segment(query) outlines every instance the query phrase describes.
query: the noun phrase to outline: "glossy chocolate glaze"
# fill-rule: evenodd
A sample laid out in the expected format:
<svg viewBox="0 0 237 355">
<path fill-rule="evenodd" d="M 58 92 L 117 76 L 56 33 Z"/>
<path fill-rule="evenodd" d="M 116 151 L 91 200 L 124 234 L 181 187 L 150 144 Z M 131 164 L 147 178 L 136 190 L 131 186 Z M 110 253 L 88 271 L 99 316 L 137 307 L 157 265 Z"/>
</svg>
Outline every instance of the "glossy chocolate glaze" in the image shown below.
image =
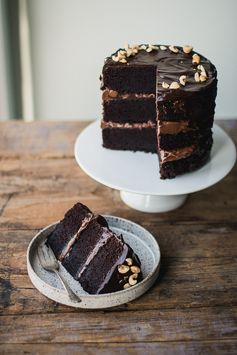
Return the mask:
<svg viewBox="0 0 237 355">
<path fill-rule="evenodd" d="M 180 85 L 180 90 L 185 93 L 185 92 L 205 90 L 205 88 L 210 86 L 214 82 L 216 82 L 217 74 L 215 66 L 205 57 L 195 51 L 191 51 L 188 55 L 184 53 L 182 47 L 175 47 L 179 50 L 177 54 L 173 52 L 167 46 L 167 50 L 154 50 L 148 53 L 144 50 L 139 50 L 137 54 L 128 58 L 127 59 L 127 63 L 114 62 L 111 57 L 106 58 L 103 70 L 103 73 L 108 66 L 112 66 L 124 68 L 124 67 L 135 66 L 139 67 L 148 66 L 157 68 L 157 82 L 160 94 L 165 96 L 175 92 L 178 90 L 164 89 L 162 85 L 163 80 L 169 84 L 175 81 L 178 82 L 181 75 L 187 75 L 187 80 L 185 86 Z M 208 79 L 204 82 L 195 82 L 194 75 L 197 70 L 197 65 L 192 63 L 192 56 L 195 52 L 200 56 L 201 60 L 199 64 L 203 66 L 207 74 Z"/>
</svg>

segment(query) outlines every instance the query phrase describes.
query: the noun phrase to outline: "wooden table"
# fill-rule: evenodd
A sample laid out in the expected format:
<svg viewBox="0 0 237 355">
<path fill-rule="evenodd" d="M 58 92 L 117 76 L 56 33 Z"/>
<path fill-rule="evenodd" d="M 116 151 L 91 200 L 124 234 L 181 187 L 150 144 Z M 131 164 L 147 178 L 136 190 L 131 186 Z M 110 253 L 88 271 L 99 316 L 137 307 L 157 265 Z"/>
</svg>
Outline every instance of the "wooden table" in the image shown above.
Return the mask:
<svg viewBox="0 0 237 355">
<path fill-rule="evenodd" d="M 131 209 L 122 203 L 117 191 L 104 187 L 84 174 L 77 165 L 73 155 L 73 145 L 76 137 L 88 123 L 84 122 L 61 123 L 40 121 L 32 123 L 6 122 L 0 124 L 0 281 L 1 287 L 0 344 L 0 353 L 19 353 L 96 354 L 185 354 L 196 354 L 237 353 L 237 266 L 236 262 L 237 250 L 237 167 L 222 181 L 216 185 L 203 191 L 191 195 L 183 207 L 172 212 L 159 214 L 145 214 Z M 28 277 L 26 267 L 26 252 L 29 242 L 38 230 L 62 217 L 65 211 L 77 201 L 81 201 L 97 213 L 111 214 L 127 218 L 141 224 L 155 235 L 161 247 L 162 259 L 161 275 L 153 288 L 143 296 L 135 301 L 113 309 L 93 311 L 77 310 L 55 303 L 42 295 L 33 287 Z M 237 142 L 237 120 L 219 122 Z"/>
</svg>

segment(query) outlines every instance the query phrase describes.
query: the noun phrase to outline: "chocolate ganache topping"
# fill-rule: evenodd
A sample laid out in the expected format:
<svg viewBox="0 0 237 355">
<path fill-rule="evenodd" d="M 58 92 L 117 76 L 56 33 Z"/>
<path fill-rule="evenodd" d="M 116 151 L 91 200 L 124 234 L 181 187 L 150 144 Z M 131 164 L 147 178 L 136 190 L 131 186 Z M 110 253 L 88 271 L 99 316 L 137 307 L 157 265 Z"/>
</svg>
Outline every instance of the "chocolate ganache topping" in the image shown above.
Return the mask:
<svg viewBox="0 0 237 355">
<path fill-rule="evenodd" d="M 215 85 L 217 80 L 217 72 L 215 67 L 208 59 L 194 51 L 192 47 L 187 46 L 183 47 L 177 46 L 177 47 L 166 45 L 150 45 L 145 44 L 137 46 L 128 46 L 127 49 L 120 49 L 110 57 L 107 57 L 105 61 L 105 71 L 107 65 L 122 66 L 138 65 L 139 66 L 149 66 L 157 68 L 156 79 L 156 83 L 160 92 L 160 96 L 170 96 L 174 90 L 180 89 L 183 94 L 190 92 L 199 91 L 213 84 Z"/>
</svg>

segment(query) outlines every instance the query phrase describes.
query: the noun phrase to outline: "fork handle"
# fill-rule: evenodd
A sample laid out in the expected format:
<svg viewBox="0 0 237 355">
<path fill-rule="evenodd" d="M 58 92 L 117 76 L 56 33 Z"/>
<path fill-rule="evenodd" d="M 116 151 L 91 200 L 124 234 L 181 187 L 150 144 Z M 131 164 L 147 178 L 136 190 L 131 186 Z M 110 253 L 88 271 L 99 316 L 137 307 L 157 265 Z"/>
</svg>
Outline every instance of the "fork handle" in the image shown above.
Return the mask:
<svg viewBox="0 0 237 355">
<path fill-rule="evenodd" d="M 62 275 L 58 272 L 58 270 L 54 269 L 56 270 L 54 270 L 57 275 L 61 281 L 62 284 L 69 297 L 71 301 L 76 302 L 80 302 L 82 301 L 79 296 L 76 295 L 69 286 Z"/>
</svg>

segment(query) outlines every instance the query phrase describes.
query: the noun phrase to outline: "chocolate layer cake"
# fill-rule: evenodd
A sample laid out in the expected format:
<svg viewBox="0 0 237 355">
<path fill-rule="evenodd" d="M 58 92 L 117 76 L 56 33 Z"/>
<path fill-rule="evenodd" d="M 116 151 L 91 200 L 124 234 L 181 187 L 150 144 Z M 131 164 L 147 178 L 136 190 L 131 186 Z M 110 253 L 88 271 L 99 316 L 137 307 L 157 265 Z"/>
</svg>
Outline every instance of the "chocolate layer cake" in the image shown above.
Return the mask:
<svg viewBox="0 0 237 355">
<path fill-rule="evenodd" d="M 56 257 L 75 280 L 78 280 L 85 291 L 91 294 L 95 294 L 113 292 L 128 288 L 134 285 L 142 279 L 141 267 L 139 259 L 133 251 L 123 240 L 122 236 L 118 236 L 109 229 L 106 221 L 102 216 L 93 214 L 87 207 L 80 203 L 76 203 L 65 215 L 48 238 L 47 243 L 52 249 Z"/>
<path fill-rule="evenodd" d="M 104 147 L 112 149 L 140 151 L 158 153 L 161 178 L 172 178 L 176 176 L 196 169 L 203 165 L 208 160 L 212 144 L 212 130 L 215 107 L 215 101 L 217 90 L 217 73 L 213 64 L 207 59 L 194 51 L 190 46 L 180 47 L 157 45 L 148 45 L 129 46 L 116 52 L 105 60 L 101 78 L 102 83 L 103 117 L 101 124 Z"/>
</svg>

